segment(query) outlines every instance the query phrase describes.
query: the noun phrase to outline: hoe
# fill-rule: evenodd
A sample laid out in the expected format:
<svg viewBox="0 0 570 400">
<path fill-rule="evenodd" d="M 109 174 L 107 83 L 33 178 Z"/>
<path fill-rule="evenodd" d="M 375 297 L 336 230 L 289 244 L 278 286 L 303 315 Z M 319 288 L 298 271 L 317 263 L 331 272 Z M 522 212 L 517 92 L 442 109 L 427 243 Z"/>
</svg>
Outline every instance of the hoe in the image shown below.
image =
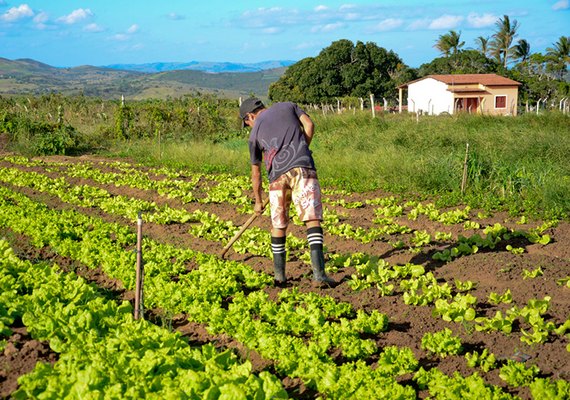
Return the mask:
<svg viewBox="0 0 570 400">
<path fill-rule="evenodd" d="M 232 237 L 223 249 L 220 257 L 224 260 L 225 255 L 229 249 L 241 236 L 257 217 L 260 214 L 254 213 L 241 227 L 239 231 Z M 263 203 L 261 212 L 263 212 L 269 201 L 269 198 L 266 198 Z"/>
</svg>

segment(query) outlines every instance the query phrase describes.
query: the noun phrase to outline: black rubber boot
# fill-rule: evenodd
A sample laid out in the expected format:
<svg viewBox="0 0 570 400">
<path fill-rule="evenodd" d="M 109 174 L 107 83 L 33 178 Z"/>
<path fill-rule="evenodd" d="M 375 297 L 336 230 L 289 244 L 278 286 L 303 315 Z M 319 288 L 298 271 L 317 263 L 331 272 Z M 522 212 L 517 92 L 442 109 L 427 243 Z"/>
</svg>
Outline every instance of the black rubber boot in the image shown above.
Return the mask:
<svg viewBox="0 0 570 400">
<path fill-rule="evenodd" d="M 273 253 L 274 269 L 274 279 L 277 284 L 282 284 L 286 283 L 286 276 L 285 272 L 286 262 L 286 252 L 282 253 Z"/>
<path fill-rule="evenodd" d="M 319 285 L 329 286 L 330 287 L 336 285 L 337 282 L 333 279 L 326 275 L 325 270 L 325 263 L 324 256 L 322 248 L 316 248 L 310 250 L 310 254 L 312 267 L 313 271 L 313 281 Z"/>
</svg>

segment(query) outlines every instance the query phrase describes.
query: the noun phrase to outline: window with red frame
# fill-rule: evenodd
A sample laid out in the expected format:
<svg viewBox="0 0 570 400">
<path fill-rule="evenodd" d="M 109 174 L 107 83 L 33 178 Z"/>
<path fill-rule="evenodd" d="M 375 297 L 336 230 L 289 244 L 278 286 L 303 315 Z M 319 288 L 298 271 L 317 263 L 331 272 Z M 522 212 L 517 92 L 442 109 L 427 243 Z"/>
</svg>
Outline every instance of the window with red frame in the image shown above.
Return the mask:
<svg viewBox="0 0 570 400">
<path fill-rule="evenodd" d="M 496 96 L 495 99 L 495 108 L 506 108 L 506 96 Z"/>
</svg>

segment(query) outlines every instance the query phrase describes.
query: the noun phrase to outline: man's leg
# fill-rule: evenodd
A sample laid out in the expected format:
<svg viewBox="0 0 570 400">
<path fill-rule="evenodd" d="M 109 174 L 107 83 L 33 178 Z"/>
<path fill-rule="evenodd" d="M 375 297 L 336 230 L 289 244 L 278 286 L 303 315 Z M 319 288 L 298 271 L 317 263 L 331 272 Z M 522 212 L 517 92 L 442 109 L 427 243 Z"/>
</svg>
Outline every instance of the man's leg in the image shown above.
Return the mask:
<svg viewBox="0 0 570 400">
<path fill-rule="evenodd" d="M 277 284 L 284 284 L 286 281 L 286 275 L 285 271 L 286 263 L 286 232 L 289 220 L 289 215 L 288 211 L 290 206 L 291 198 L 291 190 L 288 184 L 288 178 L 286 174 L 270 184 L 269 193 L 271 212 L 272 227 L 271 234 L 271 243 L 274 265 L 274 279 Z"/>
<path fill-rule="evenodd" d="M 274 268 L 274 279 L 276 283 L 281 284 L 286 283 L 286 276 L 285 272 L 286 260 L 286 231 L 283 229 L 279 229 L 273 228 L 271 234 L 271 244 L 273 256 Z"/>
<path fill-rule="evenodd" d="M 323 230 L 320 225 L 320 221 L 316 221 L 307 221 L 306 225 L 307 227 L 307 237 L 310 248 L 311 263 L 313 271 L 313 279 L 314 281 L 328 285 L 334 285 L 336 282 L 325 274 L 325 264 L 323 247 L 324 237 Z"/>
<path fill-rule="evenodd" d="M 323 249 L 324 236 L 320 221 L 323 217 L 321 194 L 320 186 L 316 171 L 299 167 L 291 184 L 292 188 L 292 198 L 297 210 L 300 219 L 305 222 L 307 229 L 307 237 L 310 248 L 311 261 L 313 272 L 313 280 L 319 283 L 323 283 L 327 285 L 334 285 L 336 282 L 325 274 L 325 265 Z"/>
</svg>

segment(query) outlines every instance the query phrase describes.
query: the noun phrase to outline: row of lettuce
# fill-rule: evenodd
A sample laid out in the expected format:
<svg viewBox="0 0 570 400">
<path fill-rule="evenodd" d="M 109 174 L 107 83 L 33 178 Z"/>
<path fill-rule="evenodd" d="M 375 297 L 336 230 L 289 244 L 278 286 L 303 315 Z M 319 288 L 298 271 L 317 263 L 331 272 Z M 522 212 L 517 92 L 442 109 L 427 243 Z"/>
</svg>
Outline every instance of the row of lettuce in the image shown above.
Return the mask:
<svg viewBox="0 0 570 400">
<path fill-rule="evenodd" d="M 268 399 L 289 398 L 276 376 L 264 371 L 253 375 L 251 362 L 239 360 L 230 350 L 219 351 L 209 344 L 199 347 L 191 347 L 180 335 L 142 320 L 133 320 L 131 303 L 107 300 L 98 289 L 73 273 L 62 273 L 57 266 L 20 260 L 5 240 L 0 240 L 0 337 L 10 335 L 10 326 L 19 318 L 35 340 L 48 341 L 51 349 L 59 355 L 55 364 L 38 363 L 32 372 L 20 377 L 18 389 L 9 396 L 14 399 L 109 398 L 217 398 L 232 399 L 243 398 Z"/>
<path fill-rule="evenodd" d="M 366 397 L 371 398 L 416 398 L 416 386 L 429 389 L 433 396 L 480 395 L 486 398 L 511 398 L 508 394 L 493 386 L 486 384 L 476 371 L 468 377 L 444 375 L 435 368 L 427 370 L 422 369 L 410 349 L 393 347 L 378 349 L 373 341 L 362 338 L 369 334 L 377 334 L 388 329 L 388 317 L 378 312 L 365 313 L 350 306 L 313 293 L 303 294 L 293 290 L 283 290 L 277 301 L 271 301 L 262 289 L 271 283 L 271 277 L 255 272 L 247 265 L 221 260 L 215 256 L 162 244 L 144 239 L 146 307 L 159 307 L 171 313 L 185 313 L 189 319 L 206 325 L 212 334 L 225 333 L 274 362 L 277 374 L 301 379 L 308 386 L 330 398 Z M 101 267 L 108 276 L 120 280 L 128 290 L 134 288 L 134 252 L 135 236 L 129 227 L 107 222 L 72 211 L 55 211 L 21 194 L 2 187 L 3 227 L 26 235 L 36 247 L 49 246 L 59 254 L 93 268 Z M 469 364 L 482 370 L 500 367 L 503 379 L 513 386 L 528 386 L 535 397 L 568 395 L 570 389 L 567 382 L 540 378 L 537 370 L 515 362 L 493 363 L 492 354 L 466 354 Z M 446 330 L 435 334 L 426 334 L 421 344 L 425 349 L 442 357 L 462 353 L 461 343 Z M 418 279 L 426 275 L 415 266 L 407 266 L 408 270 L 392 277 Z M 333 348 L 339 348 L 348 362 L 338 366 L 330 355 Z M 545 299 L 528 306 L 537 309 L 532 321 L 545 314 Z M 550 325 L 545 328 L 548 333 L 564 334 L 569 324 Z M 402 385 L 399 377 L 413 372 L 416 385 Z M 9 170 L 3 182 L 18 182 L 18 174 Z M 455 296 L 454 302 L 470 305 L 469 298 Z M 186 272 L 188 262 L 194 262 L 199 268 Z M 381 270 L 402 271 L 404 266 L 392 266 Z M 373 355 L 378 360 L 373 369 L 367 362 Z M 427 303 L 450 298 L 451 292 L 448 296 L 433 298 Z M 52 348 L 57 352 L 62 344 L 56 340 Z M 89 202 L 93 199 L 85 192 L 80 197 Z M 270 385 L 274 393 L 282 393 L 278 387 Z M 260 375 L 258 379 L 271 381 L 267 375 Z M 230 298 L 229 306 L 224 306 L 224 301 Z"/>
</svg>

